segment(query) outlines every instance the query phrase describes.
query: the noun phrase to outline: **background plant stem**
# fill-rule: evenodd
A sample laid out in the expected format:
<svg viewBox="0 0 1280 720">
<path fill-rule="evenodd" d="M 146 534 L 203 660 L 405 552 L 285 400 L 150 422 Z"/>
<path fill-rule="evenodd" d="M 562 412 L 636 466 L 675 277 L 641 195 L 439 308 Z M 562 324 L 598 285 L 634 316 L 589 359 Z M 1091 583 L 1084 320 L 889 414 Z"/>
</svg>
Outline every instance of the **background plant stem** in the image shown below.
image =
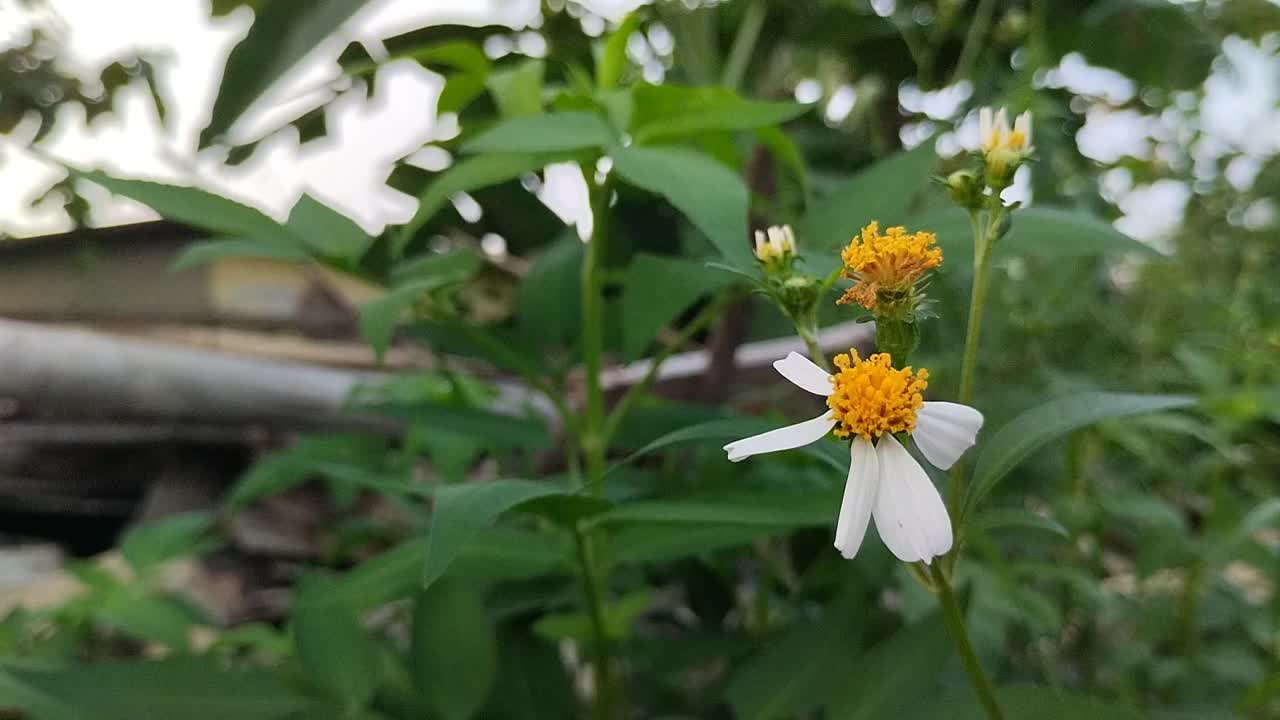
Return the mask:
<svg viewBox="0 0 1280 720">
<path fill-rule="evenodd" d="M 939 563 L 934 563 L 930 568 L 931 577 L 938 592 L 938 598 L 944 614 L 944 621 L 955 645 L 967 674 L 990 720 L 1004 720 L 1004 716 L 994 692 L 994 688 L 984 671 L 970 641 L 963 613 L 948 579 L 942 571 Z"/>
<path fill-rule="evenodd" d="M 606 249 L 610 187 L 607 179 L 596 183 L 594 165 L 584 165 L 582 170 L 590 191 L 593 225 L 582 267 L 582 352 L 587 394 L 578 442 L 583 455 L 588 485 L 592 494 L 603 497 L 606 453 L 606 424 L 603 389 L 601 383 L 604 337 L 603 298 L 604 280 L 602 267 Z M 584 593 L 591 621 L 595 677 L 593 716 L 597 720 L 609 720 L 619 704 L 617 682 L 614 671 L 604 611 L 608 569 L 601 558 L 591 530 L 579 527 L 574 530 L 576 548 L 583 581 Z"/>
</svg>

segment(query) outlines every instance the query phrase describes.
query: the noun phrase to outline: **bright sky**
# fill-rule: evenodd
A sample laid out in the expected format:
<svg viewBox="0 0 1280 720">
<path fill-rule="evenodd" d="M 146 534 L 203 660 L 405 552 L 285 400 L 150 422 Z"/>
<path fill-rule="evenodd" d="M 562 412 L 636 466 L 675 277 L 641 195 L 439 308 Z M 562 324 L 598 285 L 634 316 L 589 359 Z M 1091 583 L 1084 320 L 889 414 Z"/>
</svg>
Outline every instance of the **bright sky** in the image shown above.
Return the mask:
<svg viewBox="0 0 1280 720">
<path fill-rule="evenodd" d="M 263 144 L 252 160 L 237 168 L 224 165 L 219 157 L 195 154 L 197 135 L 207 119 L 225 56 L 249 27 L 252 13 L 244 9 L 211 23 L 205 0 L 47 0 L 65 22 L 67 44 L 79 64 L 96 69 L 128 47 L 166 56 L 160 75 L 169 110 L 168 124 L 162 127 L 143 88 L 132 88 L 119 97 L 116 110 L 86 127 L 82 111 L 67 106 L 56 133 L 43 145 L 48 153 L 81 166 L 100 167 L 123 176 L 146 177 L 204 186 L 258 207 L 281 219 L 303 191 L 310 192 L 353 218 L 372 233 L 411 216 L 415 201 L 383 185 L 394 161 L 453 131 L 433 114 L 442 79 L 411 61 L 389 63 L 379 71 L 376 96 L 368 101 L 358 92 L 333 103 L 328 114 L 329 136 L 300 150 L 292 133 L 284 133 Z M 1205 88 L 1206 103 L 1197 119 L 1208 136 L 1193 149 L 1197 171 L 1215 172 L 1217 157 L 1245 151 L 1228 169 L 1247 186 L 1263 160 L 1280 150 L 1280 38 L 1271 38 L 1257 45 L 1232 37 Z M 271 97 L 236 130 L 249 135 L 274 125 L 288 106 L 339 73 L 335 58 L 348 41 L 358 38 L 376 51 L 380 39 L 432 22 L 502 22 L 520 30 L 538 22 L 539 0 L 376 0 L 273 90 Z M 1178 121 L 1118 107 L 1132 99 L 1137 88 L 1125 77 L 1072 55 L 1043 77 L 1044 85 L 1066 88 L 1088 98 L 1085 126 L 1076 139 L 1085 154 L 1101 162 L 1172 152 L 1182 130 Z M 36 191 L 61 176 L 59 170 L 18 149 L 35 131 L 30 124 L 19 126 L 12 139 L 0 139 L 0 232 L 18 236 L 64 231 L 71 223 L 58 206 L 27 207 Z M 1104 190 L 1126 214 L 1117 224 L 1135 236 L 1154 241 L 1176 228 L 1192 190 L 1174 180 L 1136 187 L 1122 175 L 1110 175 Z M 899 95 L 904 108 L 925 117 L 904 129 L 904 142 L 920 142 L 932 132 L 930 119 L 949 120 L 966 108 L 972 91 L 964 84 L 929 94 L 905 87 Z M 107 202 L 101 193 L 93 197 L 93 224 L 114 224 L 153 217 L 145 208 L 122 202 Z M 939 139 L 939 150 L 947 155 L 976 141 L 975 123 L 969 117 Z M 584 205 L 573 190 L 543 193 L 546 202 L 568 219 L 580 214 Z M 848 115 L 857 99 L 851 86 L 837 89 L 825 99 L 828 120 Z M 614 20 L 643 0 L 584 0 L 583 5 Z M 15 41 L 18 29 L 11 0 L 0 0 L 0 45 Z M 815 82 L 801 82 L 796 96 L 820 91 Z M 553 172 L 546 186 L 565 186 Z"/>
</svg>

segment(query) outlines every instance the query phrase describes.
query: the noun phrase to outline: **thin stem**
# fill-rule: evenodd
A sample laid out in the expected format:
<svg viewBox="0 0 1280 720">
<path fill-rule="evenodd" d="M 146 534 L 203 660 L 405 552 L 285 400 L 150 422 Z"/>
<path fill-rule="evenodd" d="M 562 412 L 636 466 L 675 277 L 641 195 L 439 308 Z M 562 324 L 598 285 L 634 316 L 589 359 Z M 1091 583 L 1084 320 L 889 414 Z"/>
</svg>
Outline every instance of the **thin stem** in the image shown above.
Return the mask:
<svg viewBox="0 0 1280 720">
<path fill-rule="evenodd" d="M 603 441 L 606 446 L 617 430 L 632 405 L 646 392 L 650 389 L 656 380 L 662 364 L 719 316 L 733 294 L 726 294 L 708 303 L 680 332 L 676 338 L 651 359 L 649 367 L 640 382 L 630 387 L 611 410 L 605 423 L 603 434 Z"/>
<path fill-rule="evenodd" d="M 811 360 L 825 370 L 829 370 L 825 355 L 821 348 L 816 336 L 810 332 L 801 330 L 799 334 L 805 344 Z"/>
<path fill-rule="evenodd" d="M 982 318 L 989 277 L 990 264 L 989 260 L 990 238 L 991 229 L 997 225 L 999 219 L 992 216 L 984 228 L 980 221 L 974 220 L 975 243 L 974 274 L 968 318 L 959 392 L 959 403 L 970 404 L 973 395 Z"/>
<path fill-rule="evenodd" d="M 587 484 L 595 496 L 603 496 L 606 452 L 604 398 L 601 380 L 604 346 L 603 292 L 604 288 L 603 263 L 606 248 L 608 220 L 607 214 L 611 191 L 608 179 L 597 182 L 594 176 L 594 166 L 588 164 L 581 168 L 590 190 L 593 230 L 584 256 L 582 268 L 582 327 L 581 342 L 587 392 L 585 407 L 579 424 L 577 442 L 584 460 Z M 594 653 L 595 687 L 592 716 L 598 720 L 610 720 L 620 703 L 604 612 L 604 598 L 607 586 L 608 569 L 588 528 L 574 527 L 574 536 L 591 623 Z"/>
<path fill-rule="evenodd" d="M 590 533 L 575 525 L 573 534 L 578 558 L 582 571 L 582 581 L 591 623 L 594 658 L 594 687 L 593 717 L 597 720 L 607 720 L 613 715 L 615 686 L 610 644 L 605 618 L 602 581 L 597 570 Z"/>
<path fill-rule="evenodd" d="M 755 47 L 766 18 L 767 10 L 763 0 L 757 0 L 748 6 L 739 25 L 727 58 L 722 75 L 722 84 L 726 87 L 736 90 L 740 88 L 748 66 L 754 54 Z"/>
<path fill-rule="evenodd" d="M 588 484 L 595 495 L 603 495 L 604 467 L 606 450 L 604 432 L 605 423 L 603 390 L 601 380 L 604 341 L 603 296 L 604 279 L 602 269 L 607 233 L 607 212 L 610 190 L 607 180 L 597 184 L 593 177 L 593 168 L 584 167 L 583 172 L 590 188 L 593 229 L 583 261 L 582 272 L 582 345 L 587 394 L 580 444 L 584 455 Z"/>
<path fill-rule="evenodd" d="M 982 41 L 988 30 L 991 23 L 995 7 L 995 0 L 980 0 L 978 6 L 973 15 L 973 20 L 968 29 L 961 53 L 951 80 L 952 84 L 960 80 L 968 78 L 972 72 L 972 68 L 983 45 Z"/>
<path fill-rule="evenodd" d="M 964 617 L 949 581 L 937 562 L 931 566 L 930 571 L 944 615 L 944 620 L 974 689 L 991 720 L 1004 720 L 1004 715 L 996 698 L 994 688 L 984 671 L 971 643 L 968 633 Z"/>
</svg>

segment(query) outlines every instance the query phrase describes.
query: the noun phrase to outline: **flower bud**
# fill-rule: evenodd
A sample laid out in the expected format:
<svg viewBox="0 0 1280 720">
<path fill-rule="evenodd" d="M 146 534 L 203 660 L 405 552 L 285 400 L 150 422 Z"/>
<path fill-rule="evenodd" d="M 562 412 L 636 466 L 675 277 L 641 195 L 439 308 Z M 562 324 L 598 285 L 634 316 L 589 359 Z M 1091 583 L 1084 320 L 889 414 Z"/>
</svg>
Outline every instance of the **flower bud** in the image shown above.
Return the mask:
<svg viewBox="0 0 1280 720">
<path fill-rule="evenodd" d="M 797 246 L 794 234 L 788 225 L 770 227 L 765 231 L 754 231 L 755 245 L 754 252 L 758 261 L 764 265 L 767 271 L 775 272 L 789 268 L 797 253 Z"/>
<path fill-rule="evenodd" d="M 955 203 L 961 207 L 968 209 L 979 209 L 983 203 L 983 186 L 976 173 L 969 170 L 959 170 L 948 175 L 944 183 L 947 189 L 948 194 Z"/>
</svg>

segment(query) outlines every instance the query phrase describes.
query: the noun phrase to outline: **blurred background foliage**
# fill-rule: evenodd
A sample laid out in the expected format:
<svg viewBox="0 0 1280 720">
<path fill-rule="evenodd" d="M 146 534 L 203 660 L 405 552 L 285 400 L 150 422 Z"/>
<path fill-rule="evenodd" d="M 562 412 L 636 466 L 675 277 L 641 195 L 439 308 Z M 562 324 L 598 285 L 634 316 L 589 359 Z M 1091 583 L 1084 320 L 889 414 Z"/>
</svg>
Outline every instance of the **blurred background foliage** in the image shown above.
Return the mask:
<svg viewBox="0 0 1280 720">
<path fill-rule="evenodd" d="M 353 397 L 353 407 L 405 421 L 405 435 L 317 434 L 263 458 L 238 481 L 221 511 L 134 528 L 120 540 L 132 582 L 87 563 L 75 570 L 86 592 L 58 608 L 11 612 L 0 628 L 0 702 L 35 718 L 112 717 L 551 718 L 585 716 L 594 632 L 577 583 L 571 528 L 601 529 L 610 570 L 603 619 L 633 717 L 775 718 L 980 717 L 926 591 L 878 546 L 845 563 L 828 546 L 839 490 L 829 446 L 735 467 L 718 447 L 761 426 L 750 414 L 798 417 L 764 381 L 714 377 L 692 387 L 637 398 L 613 438 L 607 501 L 571 493 L 575 449 L 540 400 L 494 412 L 505 381 L 521 381 L 565 404 L 581 402 L 581 241 L 538 197 L 555 163 L 594 162 L 591 148 L 626 134 L 612 169 L 623 178 L 607 216 L 605 346 L 618 361 L 663 353 L 673 337 L 711 348 L 791 334 L 785 318 L 704 262 L 748 252 L 735 192 L 744 191 L 752 227 L 791 222 L 810 267 L 825 274 L 846 239 L 872 219 L 938 232 L 947 260 L 931 287 L 942 317 L 928 324 L 917 364 L 930 368 L 932 397 L 954 396 L 970 281 L 968 224 L 930 179 L 962 166 L 976 139 L 974 108 L 993 104 L 1034 111 L 1036 158 L 1010 196 L 1027 202 L 1003 246 L 986 323 L 978 405 L 987 416 L 984 444 L 1007 425 L 1038 435 L 964 531 L 967 616 L 1011 718 L 1270 718 L 1280 716 L 1280 484 L 1280 294 L 1276 215 L 1280 186 L 1280 6 L 1269 0 L 946 0 L 654 2 L 613 23 L 572 1 L 544 2 L 539 27 L 432 25 L 344 50 L 319 102 L 266 131 L 238 132 L 237 121 L 278 79 L 365 5 L 361 1 L 213 3 L 214 15 L 252 4 L 256 22 L 232 53 L 200 147 L 232 164 L 251 160 L 264 138 L 291 131 L 303 142 L 325 137 L 326 105 L 346 93 L 373 93 L 381 64 L 408 57 L 446 78 L 436 112 L 456 115 L 458 133 L 433 145 L 452 159 L 446 170 L 399 163 L 387 184 L 419 199 L 414 219 L 371 236 L 316 200 L 301 199 L 284 224 L 214 195 L 74 170 L 60 190 L 91 181 L 211 234 L 184 258 L 187 263 L 234 254 L 308 260 L 388 289 L 360 311 L 360 330 L 377 351 L 412 342 L 464 363 L 408 375 Z M 324 563 L 299 568 L 289 619 L 191 634 L 211 621 L 159 580 L 164 562 L 216 547 L 227 515 L 307 481 L 318 481 L 336 506 L 335 543 Z M 69 102 L 102 113 L 121 84 L 152 81 L 152 58 L 123 58 L 90 87 L 59 66 L 56 35 L 38 27 L 27 43 L 0 52 L 0 132 L 37 113 L 36 148 Z M 1087 404 L 1098 390 L 1193 398 L 1138 417 Z M 372 518 L 360 497 L 383 496 L 395 513 Z M 1121 147 L 1094 141 L 1110 132 L 1129 138 Z M 850 320 L 829 305 L 825 321 Z"/>
</svg>

